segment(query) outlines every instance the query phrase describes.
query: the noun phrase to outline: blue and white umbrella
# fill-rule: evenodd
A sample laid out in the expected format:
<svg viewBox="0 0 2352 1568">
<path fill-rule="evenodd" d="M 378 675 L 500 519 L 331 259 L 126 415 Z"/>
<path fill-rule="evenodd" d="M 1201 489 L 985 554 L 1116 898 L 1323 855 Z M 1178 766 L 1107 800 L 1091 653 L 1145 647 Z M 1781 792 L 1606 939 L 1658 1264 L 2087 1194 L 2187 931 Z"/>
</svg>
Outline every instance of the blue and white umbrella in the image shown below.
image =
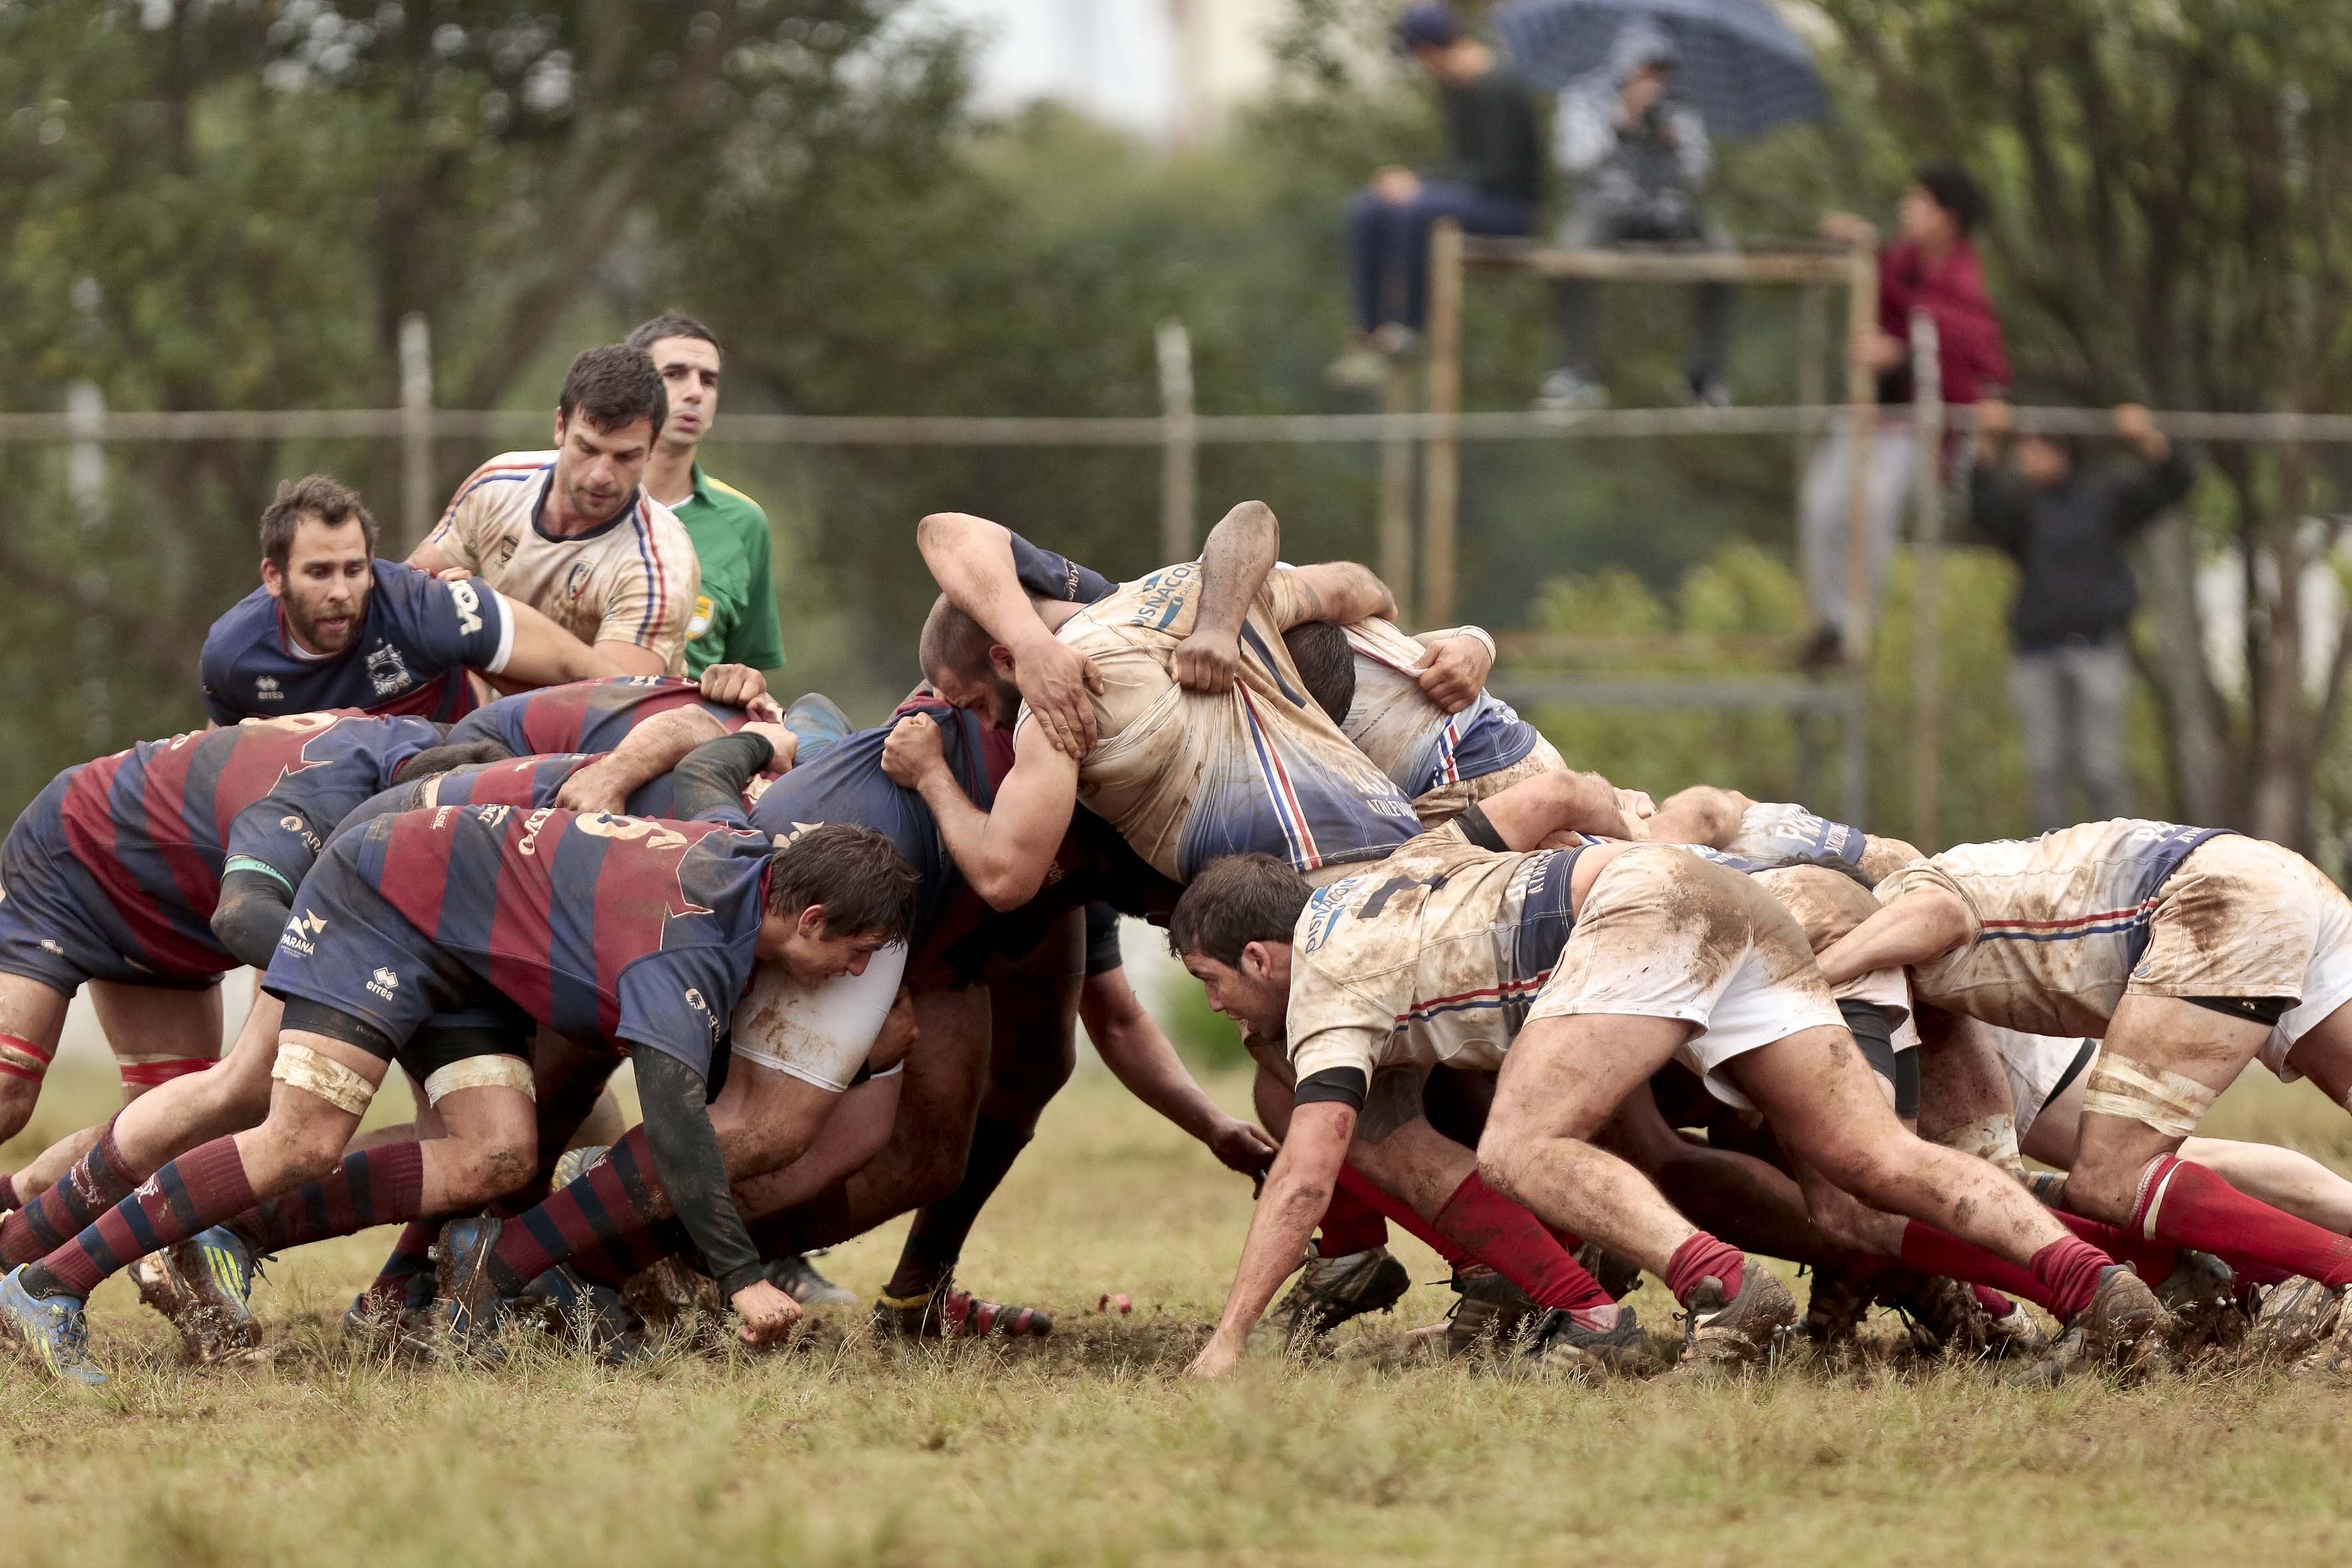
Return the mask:
<svg viewBox="0 0 2352 1568">
<path fill-rule="evenodd" d="M 1524 76 L 1539 87 L 1559 89 L 1576 77 L 1609 65 L 1613 40 L 1628 22 L 1645 21 L 1664 33 L 1675 47 L 1673 95 L 1699 112 L 1713 137 L 1748 137 L 1790 121 L 1822 117 L 1827 100 L 1811 50 L 1764 0 L 1512 0 L 1496 14 L 1494 26 Z"/>
</svg>

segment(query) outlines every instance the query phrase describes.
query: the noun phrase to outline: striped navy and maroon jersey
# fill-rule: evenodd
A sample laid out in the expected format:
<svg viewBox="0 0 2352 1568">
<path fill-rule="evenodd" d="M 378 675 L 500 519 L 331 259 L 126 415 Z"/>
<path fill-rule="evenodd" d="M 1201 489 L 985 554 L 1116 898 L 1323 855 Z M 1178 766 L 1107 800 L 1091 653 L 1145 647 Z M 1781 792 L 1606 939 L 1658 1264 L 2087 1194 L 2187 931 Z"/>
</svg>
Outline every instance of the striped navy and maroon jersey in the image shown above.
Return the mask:
<svg viewBox="0 0 2352 1568">
<path fill-rule="evenodd" d="M 493 740 L 519 756 L 568 752 L 597 752 L 614 750 L 636 725 L 658 714 L 696 704 L 731 734 L 750 720 L 748 710 L 705 700 L 696 681 L 678 677 L 611 677 L 539 689 L 500 699 L 469 713 L 450 735 L 452 742 Z"/>
<path fill-rule="evenodd" d="M 440 731 L 426 719 L 341 712 L 289 715 L 145 742 L 66 771 L 64 790 L 47 791 L 34 810 L 54 810 L 55 820 L 31 826 L 86 871 L 145 952 L 135 956 L 165 977 L 197 979 L 238 966 L 210 931 L 226 862 L 249 862 L 296 887 L 342 816 L 390 784 L 398 766 L 439 742 Z"/>
<path fill-rule="evenodd" d="M 659 1049 L 707 1075 L 711 1056 L 752 973 L 773 844 L 739 821 L 677 821 L 496 805 L 441 806 L 383 817 L 335 844 L 313 880 L 330 900 L 335 877 L 355 874 L 425 936 L 540 1022 L 575 1040 L 599 1038 Z M 370 976 L 343 976 L 355 990 Z"/>
<path fill-rule="evenodd" d="M 515 758 L 497 763 L 464 765 L 416 783 L 404 810 L 439 805 L 504 805 L 531 809 L 554 804 L 564 784 L 582 768 L 601 760 L 604 753 L 562 752 Z M 664 818 L 673 816 L 674 777 L 666 773 L 647 782 L 628 796 L 627 811 L 630 816 Z"/>
</svg>

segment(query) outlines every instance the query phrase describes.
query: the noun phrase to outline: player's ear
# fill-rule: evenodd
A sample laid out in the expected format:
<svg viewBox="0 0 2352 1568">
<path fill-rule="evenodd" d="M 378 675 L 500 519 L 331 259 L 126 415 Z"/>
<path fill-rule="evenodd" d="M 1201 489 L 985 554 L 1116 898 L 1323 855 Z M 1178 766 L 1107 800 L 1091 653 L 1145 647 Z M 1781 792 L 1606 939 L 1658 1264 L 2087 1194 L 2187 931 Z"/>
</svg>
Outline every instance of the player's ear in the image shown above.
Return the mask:
<svg viewBox="0 0 2352 1568">
<path fill-rule="evenodd" d="M 282 597 L 284 587 L 284 574 L 274 563 L 265 556 L 260 563 L 260 575 L 264 587 L 275 597 Z"/>
<path fill-rule="evenodd" d="M 553 446 L 560 450 L 563 447 L 567 429 L 567 421 L 564 414 L 560 407 L 555 413 L 553 424 Z"/>
<path fill-rule="evenodd" d="M 813 903 L 803 907 L 795 919 L 796 934 L 806 940 L 822 941 L 826 937 L 826 918 L 824 905 Z"/>
<path fill-rule="evenodd" d="M 1014 669 L 1014 657 L 1011 648 L 1000 644 L 992 644 L 988 652 L 992 666 L 1002 677 L 1011 679 Z"/>
</svg>

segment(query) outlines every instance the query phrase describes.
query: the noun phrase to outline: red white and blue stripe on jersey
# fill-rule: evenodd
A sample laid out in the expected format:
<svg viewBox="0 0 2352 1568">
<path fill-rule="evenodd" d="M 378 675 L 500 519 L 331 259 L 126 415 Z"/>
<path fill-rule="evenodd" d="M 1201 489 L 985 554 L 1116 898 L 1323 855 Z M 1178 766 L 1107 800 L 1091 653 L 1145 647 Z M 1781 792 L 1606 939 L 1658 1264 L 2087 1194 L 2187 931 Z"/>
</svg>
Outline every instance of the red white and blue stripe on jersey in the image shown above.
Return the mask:
<svg viewBox="0 0 2352 1568">
<path fill-rule="evenodd" d="M 1485 777 L 1517 764 L 1532 753 L 1541 735 L 1507 703 L 1483 689 L 1468 707 L 1433 724 L 1426 742 L 1400 786 L 1417 795 L 1469 779 Z M 1414 679 L 1420 669 L 1403 665 L 1364 638 L 1350 632 L 1348 642 L 1354 658 Z"/>
<path fill-rule="evenodd" d="M 767 837 L 737 821 L 674 821 L 499 805 L 442 806 L 384 817 L 337 844 L 301 895 L 327 921 L 321 952 L 336 922 L 335 876 L 348 871 L 372 888 L 422 934 L 541 1023 L 573 1039 L 660 1048 L 707 1075 L 712 1054 L 751 974 L 773 847 Z"/>
<path fill-rule="evenodd" d="M 1242 709 L 1248 756 L 1239 768 L 1204 773 L 1179 846 L 1179 869 L 1187 881 L 1211 860 L 1225 855 L 1258 852 L 1278 854 L 1301 871 L 1385 857 L 1420 830 L 1410 805 L 1367 761 L 1359 771 L 1339 772 L 1310 753 L 1286 749 L 1246 685 L 1234 689 Z"/>
<path fill-rule="evenodd" d="M 129 955 L 164 978 L 195 978 L 225 972 L 237 963 L 210 933 L 225 861 L 232 856 L 252 858 L 298 886 L 324 840 L 347 813 L 389 784 L 397 767 L 440 739 L 434 724 L 417 718 L 315 712 L 145 742 L 67 771 L 34 810 L 55 809 L 55 821 L 21 821 L 17 829 L 42 835 L 54 853 L 68 856 L 100 889 L 128 935 L 142 951 Z"/>
<path fill-rule="evenodd" d="M 571 537 L 576 540 L 595 537 L 626 521 L 633 531 L 634 542 L 647 586 L 646 607 L 635 640 L 647 644 L 667 616 L 671 585 L 650 539 L 654 524 L 651 501 L 640 487 L 619 514 L 596 528 Z M 482 466 L 459 488 L 426 543 L 430 544 L 448 531 L 458 509 L 466 500 L 487 486 L 534 482 L 539 487 L 531 503 L 529 525 L 534 528 L 554 479 L 555 456 L 551 453 L 516 461 L 495 459 Z"/>
<path fill-rule="evenodd" d="M 2203 843 L 2230 830 L 2167 825 L 2164 833 L 2136 847 L 2125 861 L 2128 868 L 2126 900 L 2116 900 L 2110 908 L 2061 920 L 1988 920 L 1981 922 L 1977 941 L 2046 942 L 2088 941 L 2121 935 L 2126 943 L 2126 969 L 2136 967 L 2149 941 L 2149 923 L 2160 902 L 2163 885 L 2191 851 Z"/>
<path fill-rule="evenodd" d="M 748 710 L 705 700 L 695 680 L 669 676 L 630 676 L 574 682 L 527 691 L 498 700 L 471 713 L 452 731 L 451 742 L 493 740 L 519 756 L 573 752 L 600 752 L 614 750 L 640 722 L 677 708 L 698 705 L 728 732 L 737 731 L 751 719 Z"/>
</svg>

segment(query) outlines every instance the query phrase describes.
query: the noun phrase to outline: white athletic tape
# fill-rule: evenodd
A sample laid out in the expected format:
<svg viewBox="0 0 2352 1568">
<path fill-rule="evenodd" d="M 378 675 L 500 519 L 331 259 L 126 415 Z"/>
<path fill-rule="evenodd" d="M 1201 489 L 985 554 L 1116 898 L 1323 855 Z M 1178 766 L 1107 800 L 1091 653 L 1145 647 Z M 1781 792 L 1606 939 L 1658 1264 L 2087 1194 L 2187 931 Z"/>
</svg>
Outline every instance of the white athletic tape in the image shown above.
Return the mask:
<svg viewBox="0 0 2352 1568">
<path fill-rule="evenodd" d="M 448 1095 L 469 1089 L 487 1088 L 510 1088 L 535 1101 L 534 1077 L 530 1064 L 519 1058 L 502 1054 L 489 1054 L 465 1058 L 445 1065 L 427 1075 L 422 1086 L 430 1105 L 436 1106 Z"/>
<path fill-rule="evenodd" d="M 376 1088 L 356 1071 L 306 1046 L 281 1042 L 271 1070 L 272 1079 L 322 1100 L 353 1116 L 364 1116 Z"/>
<path fill-rule="evenodd" d="M 1963 1124 L 1946 1132 L 1939 1141 L 1947 1146 L 1993 1163 L 2013 1176 L 2023 1179 L 2024 1167 L 2017 1138 L 2014 1118 L 2011 1113 L 1995 1113 Z"/>
<path fill-rule="evenodd" d="M 2103 1114 L 2137 1121 L 2170 1138 L 2190 1135 L 2219 1097 L 2220 1091 L 2168 1070 L 2116 1055 L 2112 1050 L 2102 1050 L 2087 1079 L 2083 1109 L 2084 1114 Z"/>
</svg>

